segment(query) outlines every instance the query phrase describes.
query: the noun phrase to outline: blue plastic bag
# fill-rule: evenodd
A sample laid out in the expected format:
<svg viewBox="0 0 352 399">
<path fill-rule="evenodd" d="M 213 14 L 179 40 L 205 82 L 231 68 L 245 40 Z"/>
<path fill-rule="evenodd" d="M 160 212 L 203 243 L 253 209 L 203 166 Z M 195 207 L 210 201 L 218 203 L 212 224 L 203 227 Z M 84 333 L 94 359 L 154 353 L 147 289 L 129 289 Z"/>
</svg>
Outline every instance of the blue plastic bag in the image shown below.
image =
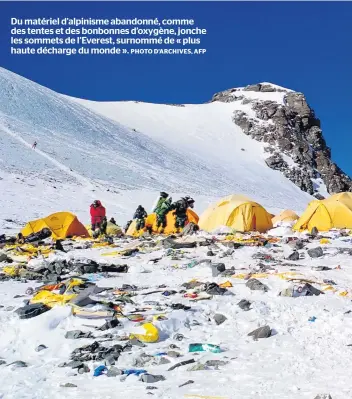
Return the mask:
<svg viewBox="0 0 352 399">
<path fill-rule="evenodd" d="M 98 366 L 94 371 L 94 377 L 96 377 L 101 375 L 108 369 L 105 366 L 101 365 L 102 366 Z"/>
</svg>

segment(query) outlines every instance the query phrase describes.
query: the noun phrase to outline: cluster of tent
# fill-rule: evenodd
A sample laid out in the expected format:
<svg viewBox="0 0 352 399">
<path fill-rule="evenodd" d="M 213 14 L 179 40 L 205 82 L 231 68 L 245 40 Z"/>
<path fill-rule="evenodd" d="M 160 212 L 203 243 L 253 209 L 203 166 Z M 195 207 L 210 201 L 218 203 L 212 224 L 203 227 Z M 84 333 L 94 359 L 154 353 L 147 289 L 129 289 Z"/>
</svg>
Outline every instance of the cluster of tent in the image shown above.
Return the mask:
<svg viewBox="0 0 352 399">
<path fill-rule="evenodd" d="M 200 218 L 199 222 L 199 226 L 202 230 L 211 231 L 220 226 L 227 226 L 237 231 L 242 232 L 252 231 L 265 232 L 281 222 L 295 222 L 292 228 L 295 231 L 310 231 L 315 227 L 320 231 L 327 231 L 333 228 L 339 229 L 352 228 L 352 193 L 348 192 L 335 194 L 324 200 L 314 200 L 309 203 L 303 214 L 299 217 L 293 210 L 285 210 L 275 216 L 266 211 L 261 205 L 252 201 L 244 196 L 233 195 L 223 198 L 204 212 Z"/>
<path fill-rule="evenodd" d="M 346 192 L 333 195 L 327 199 L 311 201 L 305 211 L 300 217 L 294 212 L 290 210 L 286 210 L 275 216 L 271 214 L 261 205 L 242 195 L 231 195 L 223 198 L 210 206 L 200 217 L 191 209 L 187 209 L 188 223 L 196 223 L 203 231 L 212 232 L 220 227 L 225 226 L 239 232 L 256 231 L 262 233 L 268 231 L 280 222 L 291 222 L 296 221 L 292 228 L 296 231 L 312 230 L 314 226 L 320 231 L 327 231 L 333 228 L 341 229 L 346 228 L 352 228 L 352 193 Z M 58 212 L 41 219 L 28 222 L 21 232 L 25 237 L 33 233 L 37 233 L 44 228 L 50 228 L 53 239 L 62 239 L 74 236 L 91 237 L 90 226 L 85 227 L 74 214 L 67 212 Z M 170 211 L 166 216 L 167 224 L 163 234 L 171 234 L 175 232 L 175 215 Z M 153 212 L 146 219 L 146 227 L 150 228 L 152 232 L 157 233 L 156 216 Z M 107 229 L 107 234 L 118 235 L 122 233 L 121 228 L 109 222 Z M 125 234 L 131 236 L 136 235 L 136 222 L 133 221 Z"/>
</svg>

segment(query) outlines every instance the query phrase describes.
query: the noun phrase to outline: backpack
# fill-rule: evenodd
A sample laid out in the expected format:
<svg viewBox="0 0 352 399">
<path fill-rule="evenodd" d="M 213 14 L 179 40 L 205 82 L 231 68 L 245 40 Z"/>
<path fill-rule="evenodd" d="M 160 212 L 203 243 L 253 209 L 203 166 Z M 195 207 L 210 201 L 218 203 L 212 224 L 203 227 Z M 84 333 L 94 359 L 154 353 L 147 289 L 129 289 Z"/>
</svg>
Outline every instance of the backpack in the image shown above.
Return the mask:
<svg viewBox="0 0 352 399">
<path fill-rule="evenodd" d="M 179 213 L 186 212 L 187 208 L 188 208 L 188 204 L 186 200 L 182 198 L 183 199 L 178 200 L 175 204 L 176 213 L 181 212 Z"/>
</svg>

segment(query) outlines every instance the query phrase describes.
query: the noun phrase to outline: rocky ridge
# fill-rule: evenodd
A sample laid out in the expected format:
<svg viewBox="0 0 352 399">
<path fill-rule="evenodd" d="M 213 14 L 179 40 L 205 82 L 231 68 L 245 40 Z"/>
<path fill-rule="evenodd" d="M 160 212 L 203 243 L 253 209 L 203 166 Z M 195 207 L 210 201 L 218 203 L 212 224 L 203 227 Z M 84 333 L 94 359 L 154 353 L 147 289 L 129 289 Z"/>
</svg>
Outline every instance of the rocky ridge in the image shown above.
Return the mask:
<svg viewBox="0 0 352 399">
<path fill-rule="evenodd" d="M 234 110 L 232 118 L 233 122 L 240 127 L 245 134 L 258 141 L 266 143 L 265 150 L 268 154 L 266 162 L 269 167 L 280 171 L 302 190 L 321 199 L 315 179 L 321 179 L 326 186 L 327 190 L 330 194 L 352 190 L 352 180 L 331 159 L 331 150 L 327 145 L 322 132 L 320 120 L 316 116 L 314 111 L 309 105 L 303 93 L 296 92 L 268 83 L 260 83 L 240 88 L 229 89 L 215 94 L 210 102 L 218 101 L 227 103 L 238 102 L 243 105 L 249 104 L 254 112 L 255 118 L 242 110 Z M 279 92 L 283 94 L 283 102 L 269 100 L 263 100 L 247 97 L 248 92 L 272 93 Z M 292 161 L 287 160 L 287 155 Z"/>
</svg>

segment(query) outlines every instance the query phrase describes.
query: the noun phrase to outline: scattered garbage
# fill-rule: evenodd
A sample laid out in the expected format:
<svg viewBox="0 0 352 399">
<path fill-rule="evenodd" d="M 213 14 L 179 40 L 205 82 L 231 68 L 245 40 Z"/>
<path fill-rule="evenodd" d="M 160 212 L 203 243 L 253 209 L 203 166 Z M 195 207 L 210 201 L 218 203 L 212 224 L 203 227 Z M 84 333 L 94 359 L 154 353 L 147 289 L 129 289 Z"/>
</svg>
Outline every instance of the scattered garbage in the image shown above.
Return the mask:
<svg viewBox="0 0 352 399">
<path fill-rule="evenodd" d="M 39 345 L 35 350 L 37 352 L 41 352 L 43 350 L 47 349 L 47 346 L 43 345 Z"/>
<path fill-rule="evenodd" d="M 10 367 L 17 368 L 23 368 L 28 367 L 28 364 L 26 362 L 19 360 L 20 361 L 15 361 L 7 365 L 8 367 L 12 366 Z"/>
<path fill-rule="evenodd" d="M 249 311 L 250 310 L 251 302 L 247 301 L 249 300 L 242 299 L 241 301 L 237 303 L 237 304 L 241 309 L 245 311 Z"/>
<path fill-rule="evenodd" d="M 214 315 L 214 320 L 217 325 L 219 325 L 225 322 L 227 319 L 224 315 L 220 314 L 219 315 L 218 313 Z"/>
<path fill-rule="evenodd" d="M 203 351 L 215 353 L 220 353 L 221 351 L 220 347 L 216 345 L 210 344 L 205 344 L 195 343 L 189 345 L 189 352 L 201 352 Z"/>
<path fill-rule="evenodd" d="M 270 327 L 268 326 L 262 326 L 264 327 L 259 327 L 259 328 L 249 333 L 248 336 L 252 336 L 254 341 L 258 341 L 258 339 L 263 338 L 267 338 L 271 336 L 272 331 Z"/>
<path fill-rule="evenodd" d="M 247 281 L 246 286 L 252 290 L 257 290 L 265 292 L 266 292 L 270 289 L 267 286 L 258 280 L 254 278 L 252 278 Z"/>
<path fill-rule="evenodd" d="M 352 249 L 343 247 L 333 252 L 335 235 L 317 236 L 305 234 L 280 238 L 256 233 L 245 234 L 231 231 L 221 234 L 204 236 L 195 226 L 190 226 L 189 234 L 132 238 L 127 237 L 77 240 L 72 238 L 48 245 L 49 240 L 22 244 L 9 243 L 6 237 L 0 256 L 0 281 L 15 280 L 17 284 L 27 283 L 21 291 L 12 293 L 15 306 L 0 305 L 0 312 L 15 310 L 13 316 L 9 313 L 6 317 L 18 317 L 17 323 L 35 323 L 38 316 L 38 325 L 50 318 L 54 308 L 68 310 L 67 315 L 76 322 L 63 324 L 55 331 L 66 338 L 65 345 L 72 345 L 72 352 L 57 366 L 67 368 L 67 375 L 86 374 L 78 378 L 105 378 L 134 379 L 142 383 L 158 385 L 175 373 L 221 370 L 235 358 L 224 342 L 218 345 L 206 343 L 230 327 L 246 324 L 263 325 L 247 334 L 255 341 L 273 336 L 277 333 L 269 326 L 267 317 L 272 309 L 267 299 L 276 296 L 277 306 L 302 306 L 305 296 L 334 295 L 352 297 L 349 287 L 341 287 L 338 277 L 341 267 L 311 266 L 308 262 L 320 264 L 308 259 L 324 257 L 324 250 L 318 245 L 324 245 L 328 260 L 339 254 L 350 256 Z M 133 273 L 136 264 L 140 274 L 148 268 L 149 273 L 159 269 L 170 275 L 181 269 L 190 281 L 171 279 L 150 279 L 150 275 L 137 281 L 132 274 L 126 280 L 120 273 Z M 52 351 L 51 340 L 50 348 L 37 342 L 29 347 L 39 361 Z M 20 360 L 8 364 L 13 358 L 0 361 L 6 367 L 25 368 L 30 365 Z M 95 250 L 94 260 L 76 256 L 78 247 L 81 254 L 88 250 Z M 60 321 L 49 322 L 49 331 L 57 327 Z M 69 382 L 59 385 L 63 388 L 78 388 Z M 334 279 L 325 278 L 329 273 L 314 273 L 329 271 L 335 268 L 336 272 L 330 272 Z M 199 344 L 195 339 L 198 330 L 203 334 Z M 141 386 L 149 391 L 157 389 L 154 385 Z M 179 388 L 192 384 L 194 380 L 186 380 Z M 318 395 L 316 399 L 331 398 L 331 395 Z M 318 319 L 312 315 L 307 320 L 312 323 Z M 231 296 L 242 295 L 234 302 Z M 246 325 L 245 335 L 251 329 Z M 296 301 L 289 298 L 302 297 Z"/>
<path fill-rule="evenodd" d="M 310 249 L 307 251 L 308 255 L 312 258 L 316 258 L 321 257 L 325 254 L 324 253 L 321 247 L 318 247 Z"/>
<path fill-rule="evenodd" d="M 310 284 L 306 283 L 301 285 L 297 284 L 291 286 L 281 291 L 279 295 L 282 296 L 292 297 L 313 296 L 317 296 L 325 293 L 322 291 L 317 289 Z"/>
<path fill-rule="evenodd" d="M 183 387 L 187 385 L 193 384 L 195 382 L 193 380 L 189 380 L 184 383 L 180 385 L 179 384 L 179 388 Z"/>
<path fill-rule="evenodd" d="M 188 360 L 187 360 L 177 363 L 168 369 L 168 371 L 171 371 L 182 366 L 190 364 L 195 363 L 195 360 L 194 359 L 190 359 Z"/>
<path fill-rule="evenodd" d="M 165 379 L 165 377 L 161 375 L 154 375 L 146 373 L 144 374 L 142 374 L 140 380 L 141 381 L 145 383 L 155 383 L 160 381 L 164 381 Z"/>
<path fill-rule="evenodd" d="M 64 384 L 60 384 L 61 387 L 68 388 L 75 388 L 78 386 L 72 383 L 66 383 Z"/>
<path fill-rule="evenodd" d="M 107 368 L 104 366 L 98 366 L 94 371 L 94 377 L 97 377 L 103 374 L 107 371 Z"/>
<path fill-rule="evenodd" d="M 300 256 L 298 251 L 294 250 L 291 254 L 286 257 L 287 260 L 295 261 L 299 260 Z"/>
<path fill-rule="evenodd" d="M 225 271 L 225 264 L 223 263 L 212 263 L 211 266 L 212 273 L 212 277 L 216 277 L 221 274 L 221 273 Z"/>
</svg>

